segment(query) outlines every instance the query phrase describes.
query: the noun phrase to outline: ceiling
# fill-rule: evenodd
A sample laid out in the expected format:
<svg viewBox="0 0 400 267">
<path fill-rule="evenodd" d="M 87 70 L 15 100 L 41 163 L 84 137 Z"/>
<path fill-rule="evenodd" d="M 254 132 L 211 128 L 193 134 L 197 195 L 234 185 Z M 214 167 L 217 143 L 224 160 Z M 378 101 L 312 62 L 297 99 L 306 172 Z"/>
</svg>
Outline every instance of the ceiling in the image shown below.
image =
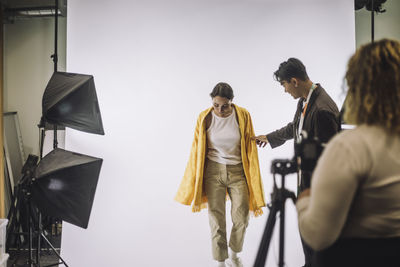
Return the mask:
<svg viewBox="0 0 400 267">
<path fill-rule="evenodd" d="M 56 0 L 0 0 L 4 11 L 5 22 L 12 22 L 19 19 L 27 19 L 39 17 L 53 17 L 55 14 Z M 58 0 L 58 4 L 59 8 L 58 14 L 65 17 L 67 12 L 67 0 Z"/>
</svg>

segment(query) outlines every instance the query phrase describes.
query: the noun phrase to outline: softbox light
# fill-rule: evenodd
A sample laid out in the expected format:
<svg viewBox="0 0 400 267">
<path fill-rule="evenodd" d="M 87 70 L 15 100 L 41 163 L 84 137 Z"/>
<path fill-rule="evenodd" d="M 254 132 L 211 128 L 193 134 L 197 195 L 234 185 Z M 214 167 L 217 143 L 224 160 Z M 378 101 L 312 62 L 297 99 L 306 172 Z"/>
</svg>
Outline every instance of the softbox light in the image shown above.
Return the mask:
<svg viewBox="0 0 400 267">
<path fill-rule="evenodd" d="M 33 201 L 43 214 L 49 215 L 83 228 L 87 228 L 95 193 L 99 175 L 102 163 L 102 159 L 76 153 L 57 148 L 44 157 L 37 166 L 34 173 L 31 188 Z"/>
<path fill-rule="evenodd" d="M 95 87 L 93 76 L 89 75 L 61 72 L 54 72 L 46 87 L 42 100 L 42 114 L 44 119 L 49 123 L 56 125 L 61 125 L 85 132 L 104 135 L 104 131 L 98 102 Z"/>
</svg>

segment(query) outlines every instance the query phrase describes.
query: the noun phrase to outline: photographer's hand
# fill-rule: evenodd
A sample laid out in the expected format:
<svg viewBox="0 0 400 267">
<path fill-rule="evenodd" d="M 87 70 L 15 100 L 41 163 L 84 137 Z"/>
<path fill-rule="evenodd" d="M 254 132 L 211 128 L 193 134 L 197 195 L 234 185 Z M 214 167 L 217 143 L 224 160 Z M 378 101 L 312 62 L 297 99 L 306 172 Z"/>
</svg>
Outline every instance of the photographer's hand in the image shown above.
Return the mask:
<svg viewBox="0 0 400 267">
<path fill-rule="evenodd" d="M 268 140 L 266 135 L 258 135 L 260 136 L 255 136 L 251 137 L 251 139 L 256 141 L 256 144 L 260 147 L 265 147 L 267 143 L 268 145 Z"/>
<path fill-rule="evenodd" d="M 310 196 L 311 191 L 310 188 L 308 188 L 306 189 L 300 193 L 297 199 L 299 200 L 301 198 L 305 197 Z"/>
</svg>

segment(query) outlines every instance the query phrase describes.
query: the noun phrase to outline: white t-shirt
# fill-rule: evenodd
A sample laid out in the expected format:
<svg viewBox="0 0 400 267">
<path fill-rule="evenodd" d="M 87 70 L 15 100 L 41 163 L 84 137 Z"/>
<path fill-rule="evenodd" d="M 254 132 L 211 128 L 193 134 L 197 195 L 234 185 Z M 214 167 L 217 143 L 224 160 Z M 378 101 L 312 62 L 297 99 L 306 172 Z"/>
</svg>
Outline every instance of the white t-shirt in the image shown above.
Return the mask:
<svg viewBox="0 0 400 267">
<path fill-rule="evenodd" d="M 207 158 L 211 160 L 222 164 L 231 165 L 235 165 L 241 163 L 241 154 L 240 143 L 241 139 L 239 126 L 236 117 L 236 113 L 234 108 L 232 114 L 227 117 L 218 117 L 212 110 L 212 117 L 210 126 L 207 130 L 207 139 L 208 149 Z"/>
</svg>

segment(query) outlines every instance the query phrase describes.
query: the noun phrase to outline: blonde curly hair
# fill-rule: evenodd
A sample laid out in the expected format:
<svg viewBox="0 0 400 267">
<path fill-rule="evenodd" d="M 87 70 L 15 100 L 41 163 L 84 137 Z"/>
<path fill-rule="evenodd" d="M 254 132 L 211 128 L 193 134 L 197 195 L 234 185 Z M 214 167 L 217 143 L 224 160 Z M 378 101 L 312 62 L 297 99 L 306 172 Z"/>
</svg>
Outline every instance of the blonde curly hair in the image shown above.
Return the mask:
<svg viewBox="0 0 400 267">
<path fill-rule="evenodd" d="M 394 40 L 382 39 L 382 40 L 362 46 L 356 52 L 349 60 L 347 70 L 345 77 L 347 82 L 348 90 L 345 106 L 344 120 L 348 123 L 357 125 L 361 124 L 378 125 L 383 127 L 389 131 L 396 134 L 400 134 L 400 42 Z"/>
</svg>

